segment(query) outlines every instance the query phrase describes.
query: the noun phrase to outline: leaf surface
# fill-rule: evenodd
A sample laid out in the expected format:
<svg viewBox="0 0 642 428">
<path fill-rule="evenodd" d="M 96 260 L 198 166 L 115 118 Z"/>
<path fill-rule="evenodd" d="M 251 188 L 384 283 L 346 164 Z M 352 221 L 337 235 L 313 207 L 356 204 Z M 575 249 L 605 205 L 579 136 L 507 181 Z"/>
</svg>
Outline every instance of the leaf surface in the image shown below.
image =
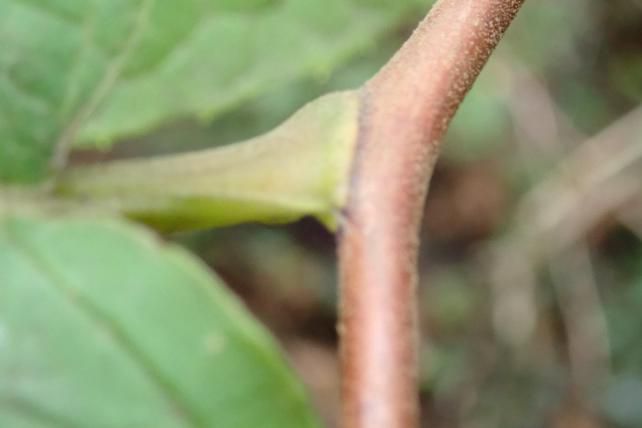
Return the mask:
<svg viewBox="0 0 642 428">
<path fill-rule="evenodd" d="M 326 76 L 337 64 L 362 50 L 414 8 L 419 0 L 380 1 L 375 0 L 0 0 L 0 170 L 0 181 L 31 182 L 44 178 L 53 161 L 61 162 L 72 144 L 80 142 L 107 145 L 120 137 L 142 133 L 170 119 L 190 115 L 210 118 L 274 86 L 304 75 Z"/>
<path fill-rule="evenodd" d="M 317 426 L 301 387 L 291 374 L 272 341 L 216 279 L 182 250 L 160 244 L 149 234 L 126 224 L 110 220 L 68 219 L 45 220 L 12 217 L 0 221 L 0 390 L 0 427 L 231 427 L 297 428 Z"/>
</svg>

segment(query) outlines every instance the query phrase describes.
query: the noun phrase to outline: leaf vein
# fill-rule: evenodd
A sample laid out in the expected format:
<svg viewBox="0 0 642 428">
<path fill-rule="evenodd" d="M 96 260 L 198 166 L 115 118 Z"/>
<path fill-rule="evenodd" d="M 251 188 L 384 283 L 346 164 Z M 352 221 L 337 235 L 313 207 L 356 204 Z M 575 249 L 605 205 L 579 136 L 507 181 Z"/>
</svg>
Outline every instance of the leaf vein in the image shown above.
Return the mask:
<svg viewBox="0 0 642 428">
<path fill-rule="evenodd" d="M 0 397 L 0 408 L 11 409 L 15 413 L 52 428 L 80 428 L 80 427 L 62 418 L 58 415 L 53 414 L 38 403 L 32 400 L 28 400 L 17 397 Z"/>
<path fill-rule="evenodd" d="M 111 88 L 116 84 L 129 56 L 135 48 L 143 33 L 148 23 L 148 15 L 156 0 L 141 0 L 135 23 L 130 34 L 125 42 L 123 50 L 113 58 L 111 62 L 107 67 L 102 78 L 97 84 L 92 94 L 84 105 L 79 108 L 76 115 L 62 131 L 55 146 L 55 152 L 52 161 L 53 167 L 59 169 L 64 165 L 68 153 L 75 138 L 77 133 L 83 124 L 108 94 Z"/>
<path fill-rule="evenodd" d="M 21 236 L 15 229 L 8 228 L 8 235 L 16 247 L 21 250 L 26 258 L 34 267 L 38 271 L 49 278 L 51 284 L 69 304 L 83 314 L 87 320 L 102 329 L 106 328 L 111 334 L 109 336 L 118 347 L 161 393 L 177 412 L 187 426 L 196 428 L 206 426 L 201 420 L 200 416 L 181 398 L 176 386 L 157 369 L 147 356 L 136 347 L 133 341 L 112 318 L 97 307 L 80 293 L 72 292 L 73 287 L 68 285 L 63 273 L 61 273 L 38 253 L 37 249 L 32 248 L 27 237 Z"/>
</svg>

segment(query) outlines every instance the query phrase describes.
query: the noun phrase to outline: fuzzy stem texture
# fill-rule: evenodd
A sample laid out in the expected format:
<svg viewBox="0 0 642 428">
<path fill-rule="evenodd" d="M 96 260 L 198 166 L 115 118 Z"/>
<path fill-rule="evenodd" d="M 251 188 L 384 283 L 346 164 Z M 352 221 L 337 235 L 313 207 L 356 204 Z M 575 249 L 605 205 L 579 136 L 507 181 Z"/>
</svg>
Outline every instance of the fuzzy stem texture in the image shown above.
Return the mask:
<svg viewBox="0 0 642 428">
<path fill-rule="evenodd" d="M 418 238 L 419 226 L 428 184 L 438 153 L 439 142 L 457 108 L 522 4 L 524 0 L 439 0 L 395 57 L 361 90 L 361 114 L 356 156 L 352 168 L 352 176 L 339 244 L 341 294 L 341 318 L 340 325 L 342 364 L 342 421 L 345 428 L 410 428 L 418 426 L 417 361 L 418 328 L 415 303 Z"/>
</svg>

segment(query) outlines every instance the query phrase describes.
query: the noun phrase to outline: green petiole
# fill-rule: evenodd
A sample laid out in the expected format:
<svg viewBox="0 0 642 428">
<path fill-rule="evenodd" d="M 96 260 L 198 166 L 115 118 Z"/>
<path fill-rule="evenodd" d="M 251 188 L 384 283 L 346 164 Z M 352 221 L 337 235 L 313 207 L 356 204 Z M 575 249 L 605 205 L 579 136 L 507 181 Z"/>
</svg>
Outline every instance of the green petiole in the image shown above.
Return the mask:
<svg viewBox="0 0 642 428">
<path fill-rule="evenodd" d="M 337 213 L 346 201 L 349 172 L 358 130 L 358 92 L 351 91 L 330 94 L 309 103 L 271 132 L 247 141 L 204 151 L 140 160 L 128 160 L 72 169 L 62 174 L 55 184 L 55 193 L 70 199 L 97 204 L 166 231 L 215 227 L 252 221 L 271 223 L 289 222 L 307 215 L 314 216 L 331 229 L 337 228 Z"/>
</svg>

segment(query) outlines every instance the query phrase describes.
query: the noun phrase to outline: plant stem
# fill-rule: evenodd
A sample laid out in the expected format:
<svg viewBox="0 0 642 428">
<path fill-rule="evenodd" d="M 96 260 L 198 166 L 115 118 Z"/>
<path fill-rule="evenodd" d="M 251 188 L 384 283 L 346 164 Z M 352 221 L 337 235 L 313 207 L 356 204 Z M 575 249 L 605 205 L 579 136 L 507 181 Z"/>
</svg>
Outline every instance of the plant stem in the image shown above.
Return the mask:
<svg viewBox="0 0 642 428">
<path fill-rule="evenodd" d="M 383 69 L 362 88 L 360 127 L 344 222 L 340 231 L 341 333 L 343 426 L 347 428 L 412 428 L 418 425 L 417 372 L 417 352 L 418 332 L 415 301 L 418 231 L 429 180 L 438 154 L 439 143 L 451 118 L 524 0 L 440 0 L 401 49 Z"/>
</svg>

